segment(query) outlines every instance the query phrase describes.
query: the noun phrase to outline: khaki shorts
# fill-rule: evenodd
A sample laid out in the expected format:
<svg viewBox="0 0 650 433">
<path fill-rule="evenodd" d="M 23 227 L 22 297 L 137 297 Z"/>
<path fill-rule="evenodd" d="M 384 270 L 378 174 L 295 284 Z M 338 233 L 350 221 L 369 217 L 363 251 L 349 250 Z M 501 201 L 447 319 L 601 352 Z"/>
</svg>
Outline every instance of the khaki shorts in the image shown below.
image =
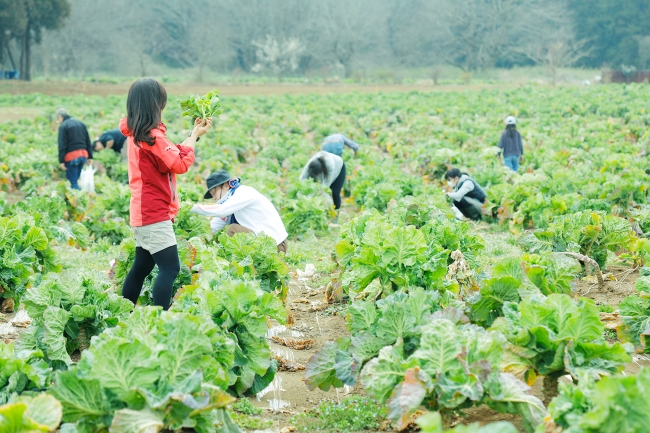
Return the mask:
<svg viewBox="0 0 650 433">
<path fill-rule="evenodd" d="M 136 241 L 136 247 L 140 247 L 147 251 L 152 255 L 169 247 L 177 244 L 172 222 L 170 220 L 139 227 L 131 227 Z"/>
</svg>

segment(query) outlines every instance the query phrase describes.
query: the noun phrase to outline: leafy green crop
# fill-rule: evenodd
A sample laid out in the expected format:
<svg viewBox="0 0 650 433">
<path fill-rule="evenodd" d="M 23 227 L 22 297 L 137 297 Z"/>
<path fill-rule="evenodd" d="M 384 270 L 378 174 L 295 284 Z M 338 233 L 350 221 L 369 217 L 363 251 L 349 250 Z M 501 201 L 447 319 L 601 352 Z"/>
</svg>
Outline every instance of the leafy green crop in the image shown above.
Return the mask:
<svg viewBox="0 0 650 433">
<path fill-rule="evenodd" d="M 646 336 L 650 335 L 650 276 L 641 276 L 635 283 L 638 295 L 629 296 L 623 299 L 619 305 L 619 312 L 621 319 L 617 331 L 619 337 L 621 341 L 633 343 L 637 352 L 646 352 L 650 350 L 646 342 Z"/>
<path fill-rule="evenodd" d="M 650 403 L 647 397 L 648 389 L 650 389 L 650 369 L 646 368 L 636 375 L 606 377 L 597 382 L 588 378 L 579 381 L 577 385 L 573 384 L 560 384 L 560 393 L 552 402 L 549 407 L 549 411 L 552 421 L 545 422 L 549 429 L 560 427 L 567 433 L 630 433 L 646 431 L 650 421 Z"/>
<path fill-rule="evenodd" d="M 218 278 L 215 274 L 206 271 L 200 275 L 198 284 L 185 287 L 171 309 L 209 316 L 233 343 L 235 360 L 229 371 L 228 385 L 232 393 L 240 396 L 246 393 L 255 394 L 263 390 L 274 378 L 277 368 L 275 360 L 271 361 L 271 352 L 265 337 L 268 329 L 267 317 L 272 318 L 281 323 L 285 323 L 286 313 L 281 301 L 273 294 L 262 291 L 255 283 L 230 280 L 226 278 Z"/>
<path fill-rule="evenodd" d="M 19 345 L 21 349 L 34 350 L 42 350 L 49 364 L 57 368 L 64 368 L 72 363 L 70 356 L 74 351 L 87 345 L 91 337 L 99 334 L 107 328 L 114 326 L 134 308 L 131 302 L 108 290 L 108 284 L 99 281 L 93 277 L 77 270 L 67 270 L 60 274 L 48 273 L 38 286 L 29 290 L 24 299 L 25 309 L 33 321 L 22 336 Z"/>
<path fill-rule="evenodd" d="M 221 107 L 220 100 L 218 96 L 218 90 L 214 90 L 209 92 L 203 96 L 194 95 L 190 93 L 187 99 L 180 101 L 180 106 L 183 111 L 182 115 L 191 117 L 193 120 L 197 118 L 205 119 L 216 115 L 220 115 L 223 111 Z"/>
<path fill-rule="evenodd" d="M 421 429 L 421 433 L 517 433 L 518 431 L 510 422 L 501 421 L 492 423 L 482 426 L 478 423 L 474 423 L 469 425 L 458 425 L 452 429 L 443 429 L 443 422 L 441 414 L 437 412 L 430 412 L 416 419 L 416 422 Z"/>
<path fill-rule="evenodd" d="M 43 273 L 60 270 L 54 251 L 50 248 L 49 241 L 46 233 L 43 229 L 36 226 L 33 218 L 25 214 L 19 214 L 12 217 L 0 217 L 0 299 L 5 298 L 13 299 L 17 305 L 30 283 L 30 278 L 36 273 Z"/>
<path fill-rule="evenodd" d="M 520 240 L 521 247 L 532 253 L 553 251 L 558 252 L 576 252 L 587 256 L 595 260 L 602 269 L 606 264 L 608 251 L 619 252 L 628 246 L 634 239 L 634 234 L 628 221 L 622 218 L 610 215 L 606 215 L 602 212 L 592 212 L 587 211 L 556 218 L 547 229 L 538 230 L 533 233 L 527 232 Z"/>
<path fill-rule="evenodd" d="M 62 416 L 62 404 L 50 395 L 44 394 L 40 394 L 34 397 L 24 396 L 14 398 L 8 403 L 0 406 L 0 431 L 4 432 L 19 433 L 37 433 L 35 432 L 47 433 L 56 429 L 61 422 Z"/>
<path fill-rule="evenodd" d="M 306 384 L 310 389 L 319 388 L 326 390 L 332 386 L 355 385 L 360 372 L 363 386 L 367 394 L 381 403 L 388 401 L 388 417 L 401 429 L 408 424 L 410 415 L 422 404 L 431 409 L 449 411 L 486 403 L 501 411 L 512 412 L 520 411 L 529 425 L 534 427 L 541 419 L 544 409 L 540 401 L 528 393 L 527 386 L 511 375 L 501 374 L 501 366 L 506 338 L 496 332 L 488 332 L 474 325 L 457 325 L 468 320 L 460 311 L 452 307 L 441 310 L 440 304 L 460 305 L 447 294 L 443 299 L 437 292 L 425 291 L 420 288 L 407 294 L 397 293 L 375 303 L 360 301 L 353 303 L 348 310 L 349 327 L 354 336 L 328 343 L 311 358 L 306 368 Z"/>
<path fill-rule="evenodd" d="M 534 295 L 518 304 L 507 301 L 503 304 L 503 317 L 496 319 L 492 328 L 503 333 L 508 339 L 506 370 L 533 384 L 537 374 L 556 378 L 569 372 L 576 379 L 587 375 L 596 378 L 621 371 L 624 364 L 631 359 L 622 345 L 618 343 L 612 345 L 605 342 L 603 338 L 604 325 L 601 323 L 599 313 L 593 301 L 582 297 L 577 303 L 567 295 L 553 294 L 547 297 L 540 295 Z"/>
<path fill-rule="evenodd" d="M 137 310 L 117 326 L 106 331 L 93 339 L 88 350 L 84 351 L 80 363 L 67 371 L 57 372 L 55 384 L 49 392 L 63 404 L 63 421 L 76 424 L 77 431 L 100 432 L 108 429 L 119 432 L 142 431 L 145 427 L 174 430 L 191 425 L 198 433 L 211 433 L 220 422 L 232 432 L 238 432 L 225 410 L 225 406 L 235 400 L 223 391 L 230 380 L 228 370 L 234 364 L 233 343 L 219 328 L 203 317 L 182 313 L 162 312 L 159 308 L 144 307 Z"/>
<path fill-rule="evenodd" d="M 15 351 L 13 343 L 9 344 L 0 341 L 0 404 L 4 404 L 8 402 L 13 394 L 34 393 L 49 387 L 50 375 L 50 369 L 43 359 L 43 354 L 40 350 L 31 351 L 23 350 Z"/>
<path fill-rule="evenodd" d="M 343 285 L 349 288 L 351 298 L 375 299 L 409 287 L 423 287 L 429 289 L 454 289 L 452 281 L 443 279 L 447 271 L 447 266 L 452 262 L 451 253 L 456 250 L 461 251 L 468 260 L 472 260 L 476 253 L 483 248 L 483 241 L 479 236 L 469 234 L 467 225 L 434 213 L 434 207 L 423 211 L 407 210 L 411 203 L 407 201 L 405 205 L 395 207 L 395 213 L 391 212 L 387 215 L 382 215 L 376 210 L 367 211 L 352 220 L 343 229 L 342 238 L 335 248 L 343 270 Z M 418 225 L 407 225 L 407 220 Z M 428 218 L 425 223 L 422 218 L 428 214 Z"/>
</svg>

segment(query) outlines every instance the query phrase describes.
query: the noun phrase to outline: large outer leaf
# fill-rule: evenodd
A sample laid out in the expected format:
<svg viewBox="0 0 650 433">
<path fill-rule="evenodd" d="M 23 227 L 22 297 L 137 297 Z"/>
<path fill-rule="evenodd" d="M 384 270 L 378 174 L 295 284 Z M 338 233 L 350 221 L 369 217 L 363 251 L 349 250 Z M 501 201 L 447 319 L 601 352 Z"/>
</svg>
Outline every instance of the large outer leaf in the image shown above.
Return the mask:
<svg viewBox="0 0 650 433">
<path fill-rule="evenodd" d="M 48 274 L 38 286 L 28 290 L 22 301 L 29 316 L 33 319 L 41 317 L 47 308 L 50 306 L 60 307 L 61 298 L 61 294 L 57 287 L 58 282 L 58 278 L 52 274 Z"/>
<path fill-rule="evenodd" d="M 431 391 L 433 387 L 430 377 L 418 367 L 414 367 L 405 372 L 404 381 L 396 386 L 393 391 L 390 399 L 387 404 L 388 410 L 388 418 L 392 420 L 400 431 L 406 429 L 410 424 L 411 420 L 411 416 L 424 399 L 427 393 Z"/>
<path fill-rule="evenodd" d="M 164 423 L 164 413 L 159 412 L 148 409 L 136 410 L 126 409 L 122 409 L 115 412 L 109 431 L 111 433 L 157 433 L 162 430 Z"/>
<path fill-rule="evenodd" d="M 371 360 L 364 367 L 361 374 L 361 380 L 365 390 L 369 395 L 379 402 L 383 402 L 388 399 L 396 385 L 403 381 L 405 374 L 408 369 L 417 366 L 416 361 L 405 362 L 392 346 L 385 346 L 380 352 L 378 357 Z"/>
<path fill-rule="evenodd" d="M 62 405 L 57 399 L 50 395 L 46 394 L 40 394 L 33 398 L 27 397 L 21 397 L 18 401 L 25 403 L 27 407 L 26 417 L 33 423 L 33 427 L 43 432 L 47 432 L 55 430 L 61 422 L 62 418 Z"/>
<path fill-rule="evenodd" d="M 440 374 L 451 373 L 455 373 L 461 368 L 456 358 L 462 352 L 463 346 L 463 340 L 462 336 L 453 323 L 445 319 L 436 319 L 422 326 L 422 335 L 420 343 L 420 348 L 413 354 L 413 358 L 418 360 L 424 371 L 428 373 L 431 377 L 436 377 Z"/>
<path fill-rule="evenodd" d="M 350 331 L 353 332 L 365 331 L 369 329 L 376 320 L 377 314 L 374 302 L 358 301 L 352 303 L 348 308 L 346 317 Z"/>
<path fill-rule="evenodd" d="M 644 352 L 646 349 L 646 336 L 650 336 L 650 310 L 648 307 L 648 301 L 637 296 L 632 295 L 627 297 L 622 300 L 619 306 L 621 321 L 617 329 L 619 338 L 624 342 L 630 342 L 634 345 L 637 352 Z"/>
<path fill-rule="evenodd" d="M 423 234 L 413 226 L 408 226 L 404 227 L 396 227 L 385 234 L 384 245 L 386 248 L 382 255 L 382 262 L 383 266 L 388 266 L 409 267 L 414 265 L 421 257 L 427 249 L 427 244 Z"/>
<path fill-rule="evenodd" d="M 339 350 L 345 350 L 349 347 L 350 338 L 340 339 L 335 342 L 327 342 L 324 347 L 315 353 L 309 360 L 306 366 L 305 373 L 305 382 L 308 388 L 312 390 L 319 388 L 324 391 L 328 391 L 331 386 L 337 387 L 342 387 L 343 383 L 337 377 L 335 369 L 336 356 Z"/>
<path fill-rule="evenodd" d="M 98 347 L 90 347 L 93 357 L 88 378 L 98 380 L 102 387 L 111 390 L 121 399 L 127 399 L 137 387 L 150 387 L 164 372 L 153 356 L 150 348 L 138 340 L 128 341 L 117 338 L 111 338 Z"/>
<path fill-rule="evenodd" d="M 517 289 L 521 286 L 521 282 L 511 277 L 502 277 L 497 279 L 495 278 L 486 281 L 484 286 L 480 291 L 481 298 L 478 302 L 471 306 L 471 318 L 476 322 L 484 324 L 486 326 L 490 326 L 496 318 L 502 314 L 502 307 L 505 302 L 518 302 L 520 299 Z"/>
<path fill-rule="evenodd" d="M 205 334 L 197 333 L 198 324 L 185 316 L 178 316 L 164 323 L 165 336 L 159 341 L 165 345 L 165 350 L 161 352 L 159 357 L 160 367 L 165 372 L 164 381 L 170 384 L 173 384 L 183 380 L 201 366 L 203 357 L 211 355 L 212 349 L 210 340 Z"/>
<path fill-rule="evenodd" d="M 499 380 L 500 389 L 498 393 L 491 393 L 491 397 L 492 401 L 488 401 L 489 405 L 502 412 L 517 413 L 521 415 L 525 425 L 529 426 L 529 431 L 531 431 L 537 426 L 541 424 L 547 412 L 541 400 L 534 396 L 531 388 L 511 374 L 505 373 L 500 373 Z"/>
<path fill-rule="evenodd" d="M 67 422 L 74 422 L 84 418 L 99 419 L 110 413 L 110 410 L 102 392 L 102 388 L 99 381 L 93 380 L 80 379 L 76 373 L 76 367 L 70 370 L 57 373 L 54 386 L 48 391 L 63 404 L 63 419 Z"/>
<path fill-rule="evenodd" d="M 8 433 L 23 433 L 28 429 L 24 419 L 24 415 L 27 409 L 26 403 L 11 403 L 0 406 L 0 431 Z"/>
<path fill-rule="evenodd" d="M 650 369 L 644 369 L 636 376 L 605 378 L 597 383 L 590 396 L 590 402 L 592 406 L 586 414 L 577 420 L 573 420 L 577 427 L 584 431 L 605 432 L 645 432 L 650 424 L 650 401 L 647 396 L 650 391 Z"/>
<path fill-rule="evenodd" d="M 600 320 L 599 312 L 593 301 L 586 298 L 582 298 L 578 306 L 578 311 L 573 314 L 565 321 L 564 326 L 559 329 L 557 339 L 572 339 L 578 341 L 590 341 L 602 337 L 602 333 L 604 329 L 604 325 Z"/>
<path fill-rule="evenodd" d="M 70 317 L 70 313 L 60 308 L 51 306 L 47 308 L 43 314 L 44 333 L 42 342 L 47 346 L 46 352 L 49 360 L 59 360 L 64 362 L 69 366 L 72 362 L 66 348 L 66 339 L 64 334 L 66 326 Z"/>
</svg>

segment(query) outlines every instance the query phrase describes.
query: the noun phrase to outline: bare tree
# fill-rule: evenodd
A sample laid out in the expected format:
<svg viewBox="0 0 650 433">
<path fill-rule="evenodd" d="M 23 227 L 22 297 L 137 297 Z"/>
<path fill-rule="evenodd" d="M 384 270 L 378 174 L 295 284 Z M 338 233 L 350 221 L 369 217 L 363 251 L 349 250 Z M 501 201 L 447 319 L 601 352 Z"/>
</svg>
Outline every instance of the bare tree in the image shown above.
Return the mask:
<svg viewBox="0 0 650 433">
<path fill-rule="evenodd" d="M 546 41 L 542 43 L 522 48 L 521 52 L 534 62 L 539 65 L 546 67 L 551 75 L 553 85 L 557 85 L 557 73 L 559 68 L 569 67 L 590 54 L 591 49 L 583 49 L 589 41 L 585 39 L 576 41 L 566 38 L 553 41 Z"/>
<path fill-rule="evenodd" d="M 294 71 L 298 68 L 300 57 L 304 51 L 304 47 L 298 39 L 294 38 L 285 39 L 280 42 L 275 38 L 268 34 L 264 41 L 253 41 L 252 43 L 256 48 L 256 54 L 258 61 L 251 70 L 257 73 L 265 70 L 269 70 L 275 74 L 281 82 L 284 73 Z"/>
</svg>

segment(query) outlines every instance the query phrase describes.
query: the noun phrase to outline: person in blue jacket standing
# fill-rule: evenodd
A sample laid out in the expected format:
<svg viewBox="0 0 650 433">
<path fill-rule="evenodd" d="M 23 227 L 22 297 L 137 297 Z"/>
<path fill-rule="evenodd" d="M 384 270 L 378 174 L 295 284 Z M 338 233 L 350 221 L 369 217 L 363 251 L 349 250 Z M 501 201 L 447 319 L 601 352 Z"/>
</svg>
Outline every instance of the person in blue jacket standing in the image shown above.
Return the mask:
<svg viewBox="0 0 650 433">
<path fill-rule="evenodd" d="M 327 136 L 324 141 L 322 146 L 322 150 L 335 155 L 342 157 L 344 146 L 351 148 L 354 152 L 355 157 L 359 149 L 359 145 L 342 134 L 338 133 Z"/>
</svg>

